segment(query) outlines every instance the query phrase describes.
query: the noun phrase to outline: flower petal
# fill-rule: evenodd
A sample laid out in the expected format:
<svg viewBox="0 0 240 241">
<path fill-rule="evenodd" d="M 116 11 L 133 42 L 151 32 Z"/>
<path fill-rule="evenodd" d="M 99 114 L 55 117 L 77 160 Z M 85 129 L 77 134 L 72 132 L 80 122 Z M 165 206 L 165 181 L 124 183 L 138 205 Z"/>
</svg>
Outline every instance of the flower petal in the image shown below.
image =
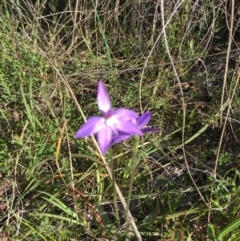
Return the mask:
<svg viewBox="0 0 240 241">
<path fill-rule="evenodd" d="M 97 133 L 98 141 L 99 146 L 102 153 L 104 155 L 110 146 L 111 146 L 112 136 L 113 135 L 112 132 L 111 128 L 105 127 L 107 128 L 105 128 L 101 130 Z"/>
<path fill-rule="evenodd" d="M 103 112 L 103 113 L 107 113 L 111 108 L 111 102 L 108 94 L 104 86 L 102 81 L 99 81 L 98 88 L 97 98 L 98 106 L 99 110 Z"/>
<path fill-rule="evenodd" d="M 111 145 L 113 145 L 123 141 L 131 137 L 133 135 L 123 133 L 119 133 L 115 135 L 114 135 L 112 139 Z"/>
<path fill-rule="evenodd" d="M 138 118 L 138 114 L 135 112 L 131 110 L 123 108 L 120 108 L 114 111 L 116 112 L 114 113 L 119 121 L 126 121 L 134 119 L 137 119 Z"/>
<path fill-rule="evenodd" d="M 150 113 L 149 111 L 145 113 L 140 116 L 137 120 L 138 126 L 140 129 L 147 125 L 149 122 L 151 118 L 151 111 Z"/>
<path fill-rule="evenodd" d="M 85 124 L 76 132 L 75 137 L 76 138 L 80 138 L 92 135 L 93 134 L 94 134 L 102 129 L 106 128 L 105 127 L 105 119 L 102 117 L 90 117 Z"/>
<path fill-rule="evenodd" d="M 159 129 L 158 129 L 154 127 L 146 127 L 140 130 L 144 133 L 144 134 L 152 132 L 159 132 Z"/>
<path fill-rule="evenodd" d="M 121 132 L 125 134 L 126 134 L 135 135 L 133 134 L 143 135 L 143 133 L 137 125 L 131 121 L 121 121 L 123 122 L 118 122 L 115 126 L 116 130 Z"/>
</svg>

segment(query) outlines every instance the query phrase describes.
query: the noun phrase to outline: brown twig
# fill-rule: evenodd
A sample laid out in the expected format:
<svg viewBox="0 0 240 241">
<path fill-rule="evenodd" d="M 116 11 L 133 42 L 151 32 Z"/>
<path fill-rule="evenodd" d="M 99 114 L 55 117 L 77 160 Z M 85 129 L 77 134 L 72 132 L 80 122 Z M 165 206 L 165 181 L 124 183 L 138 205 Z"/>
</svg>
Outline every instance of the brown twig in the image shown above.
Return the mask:
<svg viewBox="0 0 240 241">
<path fill-rule="evenodd" d="M 73 193 L 76 197 L 80 197 L 85 203 L 87 206 L 87 207 L 91 213 L 93 215 L 100 226 L 102 228 L 104 228 L 104 224 L 101 217 L 98 212 L 92 205 L 89 201 L 87 197 L 83 192 L 78 189 L 73 187 L 74 186 L 69 186 L 69 188 Z"/>
</svg>

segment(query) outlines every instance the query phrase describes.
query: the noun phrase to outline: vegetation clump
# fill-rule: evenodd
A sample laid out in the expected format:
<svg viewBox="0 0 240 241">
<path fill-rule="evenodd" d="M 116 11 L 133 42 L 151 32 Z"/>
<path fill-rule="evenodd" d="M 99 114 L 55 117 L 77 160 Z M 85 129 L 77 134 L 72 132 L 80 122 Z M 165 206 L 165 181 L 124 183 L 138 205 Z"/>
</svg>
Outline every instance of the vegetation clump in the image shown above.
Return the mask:
<svg viewBox="0 0 240 241">
<path fill-rule="evenodd" d="M 0 4 L 0 126 L 1 130 L 0 147 L 0 240 L 199 240 L 240 240 L 239 197 L 239 138 L 240 134 L 239 81 L 239 12 L 240 4 L 233 1 L 114 1 L 58 1 L 54 0 L 10 1 L 3 0 Z M 127 139 L 134 133 L 130 132 L 123 143 L 117 143 L 103 156 L 99 150 L 94 136 L 78 140 L 73 136 L 89 117 L 100 115 L 96 102 L 98 80 L 103 81 L 115 108 L 128 108 L 137 112 L 136 116 L 151 111 L 152 115 L 150 126 L 159 132 L 142 136 L 131 160 L 131 154 L 135 140 Z"/>
</svg>

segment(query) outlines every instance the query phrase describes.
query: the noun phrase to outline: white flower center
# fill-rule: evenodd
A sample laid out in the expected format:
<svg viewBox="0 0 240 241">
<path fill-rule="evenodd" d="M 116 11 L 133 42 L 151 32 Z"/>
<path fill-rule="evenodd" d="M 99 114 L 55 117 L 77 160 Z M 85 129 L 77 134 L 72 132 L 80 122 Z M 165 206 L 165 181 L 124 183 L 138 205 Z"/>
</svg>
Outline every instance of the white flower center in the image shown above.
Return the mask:
<svg viewBox="0 0 240 241">
<path fill-rule="evenodd" d="M 105 123 L 108 127 L 112 127 L 118 123 L 118 121 L 116 117 L 116 115 L 112 115 L 106 119 Z"/>
</svg>

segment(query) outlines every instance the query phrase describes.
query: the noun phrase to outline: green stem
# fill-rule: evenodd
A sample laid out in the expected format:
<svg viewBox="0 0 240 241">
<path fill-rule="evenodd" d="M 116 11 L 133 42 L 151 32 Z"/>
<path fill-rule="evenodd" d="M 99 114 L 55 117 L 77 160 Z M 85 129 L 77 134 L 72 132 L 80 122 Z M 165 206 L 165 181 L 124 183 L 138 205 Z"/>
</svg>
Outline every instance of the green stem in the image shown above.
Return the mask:
<svg viewBox="0 0 240 241">
<path fill-rule="evenodd" d="M 119 213 L 117 199 L 117 195 L 115 185 L 115 181 L 116 183 L 115 178 L 114 165 L 113 154 L 112 149 L 109 150 L 110 156 L 110 165 L 112 174 L 113 188 L 113 201 L 115 212 L 117 224 L 117 227 L 120 228 L 120 222 Z"/>
<path fill-rule="evenodd" d="M 132 158 L 130 162 L 130 180 L 128 193 L 127 202 L 127 206 L 126 210 L 127 210 L 126 215 L 126 219 L 127 225 L 129 222 L 129 212 L 130 212 L 129 208 L 132 195 L 133 184 L 134 180 L 135 169 L 137 162 L 137 154 L 139 142 L 139 136 L 135 135 L 133 138 L 133 151 Z"/>
</svg>

